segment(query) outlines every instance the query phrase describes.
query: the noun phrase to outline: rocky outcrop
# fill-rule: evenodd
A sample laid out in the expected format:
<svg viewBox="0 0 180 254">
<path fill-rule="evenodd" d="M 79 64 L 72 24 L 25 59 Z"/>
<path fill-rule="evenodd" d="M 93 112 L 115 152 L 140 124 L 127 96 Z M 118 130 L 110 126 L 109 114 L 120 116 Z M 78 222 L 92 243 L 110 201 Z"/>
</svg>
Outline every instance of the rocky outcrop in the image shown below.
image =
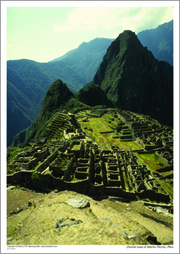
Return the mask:
<svg viewBox="0 0 180 254">
<path fill-rule="evenodd" d="M 81 198 L 72 198 L 65 201 L 65 202 L 70 205 L 76 208 L 82 209 L 86 207 L 89 207 L 90 206 L 89 202 L 85 199 Z"/>
</svg>

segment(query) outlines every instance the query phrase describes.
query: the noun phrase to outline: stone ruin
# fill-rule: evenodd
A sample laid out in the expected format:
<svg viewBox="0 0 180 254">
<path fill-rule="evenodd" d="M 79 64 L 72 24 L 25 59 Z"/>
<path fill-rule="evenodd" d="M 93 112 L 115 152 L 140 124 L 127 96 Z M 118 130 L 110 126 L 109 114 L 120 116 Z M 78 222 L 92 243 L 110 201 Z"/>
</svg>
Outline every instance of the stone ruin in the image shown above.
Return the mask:
<svg viewBox="0 0 180 254">
<path fill-rule="evenodd" d="M 65 189 L 73 189 L 90 195 L 102 194 L 111 195 L 112 193 L 118 196 L 122 196 L 134 198 L 139 195 L 141 197 L 153 197 L 162 201 L 170 201 L 169 195 L 161 185 L 157 179 L 160 175 L 155 175 L 144 165 L 138 165 L 137 158 L 132 151 L 126 150 L 117 146 L 113 146 L 107 151 L 91 140 L 88 140 L 79 125 L 77 123 L 76 127 L 70 126 L 64 129 L 63 133 L 65 140 L 57 140 L 39 145 L 33 145 L 28 151 L 20 152 L 8 166 L 9 169 L 15 169 L 7 175 L 7 184 L 23 184 L 30 187 L 35 185 L 32 179 L 32 173 L 37 172 L 39 179 L 38 188 L 50 189 L 54 188 Z M 153 135 L 153 130 L 159 129 L 162 132 L 162 127 L 153 122 L 150 126 L 149 120 L 138 121 L 137 117 L 132 114 L 123 114 L 120 120 L 125 119 L 127 131 L 132 134 L 132 137 L 136 137 L 136 142 L 141 145 L 144 151 L 148 150 L 147 146 L 151 146 L 151 150 L 154 149 L 157 155 L 165 159 L 170 167 L 173 163 L 172 156 L 173 152 L 172 145 L 172 132 L 169 130 L 168 134 L 161 135 Z M 72 116 L 73 122 L 78 122 Z M 125 128 L 120 128 L 126 134 Z"/>
</svg>

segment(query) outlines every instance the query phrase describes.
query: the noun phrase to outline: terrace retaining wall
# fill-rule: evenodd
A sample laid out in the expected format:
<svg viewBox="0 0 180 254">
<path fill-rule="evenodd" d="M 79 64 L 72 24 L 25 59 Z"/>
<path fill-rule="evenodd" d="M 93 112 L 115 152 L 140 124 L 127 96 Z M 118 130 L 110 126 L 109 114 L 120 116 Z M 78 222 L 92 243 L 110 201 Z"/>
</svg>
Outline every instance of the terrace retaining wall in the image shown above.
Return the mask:
<svg viewBox="0 0 180 254">
<path fill-rule="evenodd" d="M 47 159 L 46 158 L 44 162 L 40 164 L 38 168 L 36 170 L 37 172 L 41 172 L 46 169 L 53 160 L 57 157 L 58 153 L 57 149 L 53 154 L 51 154 Z"/>
<path fill-rule="evenodd" d="M 145 198 L 147 198 L 159 201 L 160 202 L 170 202 L 170 197 L 167 195 L 160 193 L 158 193 L 153 190 L 145 190 L 139 193 L 129 192 L 124 191 L 122 188 L 105 186 L 101 184 L 97 185 L 92 185 L 89 180 L 89 179 L 84 180 L 75 182 L 68 182 L 64 181 L 59 178 L 56 178 L 49 174 L 45 174 L 47 175 L 40 175 L 39 181 L 38 178 L 36 184 L 39 189 L 49 189 L 56 188 L 59 190 L 70 190 L 89 195 L 92 194 L 96 195 L 99 194 L 101 195 L 106 194 L 111 196 L 124 197 L 135 200 L 137 195 L 140 199 Z M 18 185 L 24 183 L 31 186 L 33 185 L 33 181 L 31 177 L 34 171 L 21 171 L 23 172 L 18 172 L 7 176 L 7 184 L 14 185 Z"/>
<path fill-rule="evenodd" d="M 155 153 L 162 161 L 168 165 L 169 165 L 168 160 L 166 159 L 162 156 L 156 151 Z"/>
</svg>

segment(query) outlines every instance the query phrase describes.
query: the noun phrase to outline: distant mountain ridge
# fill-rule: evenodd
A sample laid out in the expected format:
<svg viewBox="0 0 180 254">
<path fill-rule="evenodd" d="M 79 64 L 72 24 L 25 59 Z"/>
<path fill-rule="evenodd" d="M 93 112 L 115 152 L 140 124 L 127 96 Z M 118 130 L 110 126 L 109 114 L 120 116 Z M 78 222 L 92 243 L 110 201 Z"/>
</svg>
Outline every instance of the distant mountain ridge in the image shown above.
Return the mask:
<svg viewBox="0 0 180 254">
<path fill-rule="evenodd" d="M 162 61 L 166 61 L 170 64 L 173 65 L 173 19 L 172 21 L 165 23 L 161 25 L 154 29 L 146 30 L 138 33 L 137 36 L 140 41 L 141 41 L 142 45 L 147 47 L 153 54 L 157 59 Z"/>
<path fill-rule="evenodd" d="M 54 59 L 48 62 L 53 62 L 65 59 L 72 58 L 77 60 L 77 58 L 80 63 L 85 63 L 86 61 L 86 59 L 84 59 L 84 54 L 88 55 L 86 56 L 92 55 L 97 53 L 98 55 L 101 51 L 103 55 L 104 53 L 105 55 L 105 51 L 114 39 L 106 38 L 96 38 L 88 42 L 84 42 L 79 45 L 80 46 L 75 49 L 73 49 L 64 54 L 64 55 Z"/>
<path fill-rule="evenodd" d="M 80 90 L 85 85 L 92 80 L 105 54 L 113 39 L 97 38 L 87 43 L 84 42 L 77 48 L 66 53 L 66 54 L 47 63 L 39 63 L 31 60 L 23 59 L 19 60 L 7 61 L 7 138 L 7 143 L 8 147 L 12 143 L 13 138 L 16 134 L 29 126 L 32 120 L 34 120 L 39 114 L 43 100 L 48 89 L 55 80 L 60 79 L 67 84 L 68 88 L 74 93 Z M 151 34 L 151 38 L 153 38 L 154 47 L 160 47 L 163 53 L 163 56 L 168 55 L 169 50 L 162 50 L 166 46 L 170 47 L 172 45 L 167 43 L 166 32 L 173 29 L 173 21 L 166 24 L 166 23 L 158 27 L 158 31 L 163 29 L 161 36 L 162 40 L 160 44 L 155 35 Z M 151 40 L 147 40 L 145 46 L 154 53 L 149 47 L 152 45 L 147 43 Z M 106 95 L 98 89 L 98 93 L 102 95 L 103 94 L 104 101 Z M 173 36 L 172 31 L 169 34 L 171 42 L 173 40 Z M 90 89 L 88 97 L 92 93 L 92 89 Z M 163 34 L 164 34 L 165 41 L 163 43 Z M 141 33 L 146 34 L 146 30 Z M 156 40 L 159 44 L 155 44 Z M 156 28 L 151 30 L 156 31 Z M 155 56 L 158 60 L 158 56 Z"/>
<path fill-rule="evenodd" d="M 50 85 L 56 80 L 60 78 L 66 83 L 68 87 L 72 92 L 76 92 L 93 78 L 108 47 L 114 39 L 97 38 L 87 43 L 82 43 L 78 48 L 67 53 L 58 61 L 53 61 L 46 63 L 39 63 L 35 61 L 25 59 L 17 60 L 7 61 L 7 130 L 7 145 L 9 146 L 12 142 L 15 135 L 30 125 L 32 120 L 34 120 L 39 114 L 43 100 Z"/>
<path fill-rule="evenodd" d="M 92 81 L 86 84 L 75 96 L 64 83 L 60 79 L 55 81 L 50 87 L 47 92 L 42 105 L 40 114 L 35 125 L 28 130 L 21 133 L 16 136 L 13 145 L 15 146 L 25 141 L 24 136 L 29 140 L 32 138 L 38 138 L 47 136 L 48 134 L 46 130 L 50 119 L 54 118 L 56 113 L 58 113 L 63 110 L 72 112 L 77 106 L 77 111 L 88 109 L 88 106 L 92 107 L 94 106 L 103 105 L 109 107 L 115 107 L 120 109 L 147 115 L 157 120 L 163 125 L 169 125 L 173 126 L 173 67 L 165 61 L 158 61 L 148 49 L 142 45 L 135 34 L 131 31 L 126 30 L 118 36 L 116 40 L 114 40 L 108 49 Z M 33 135 L 27 135 L 29 131 Z"/>
</svg>

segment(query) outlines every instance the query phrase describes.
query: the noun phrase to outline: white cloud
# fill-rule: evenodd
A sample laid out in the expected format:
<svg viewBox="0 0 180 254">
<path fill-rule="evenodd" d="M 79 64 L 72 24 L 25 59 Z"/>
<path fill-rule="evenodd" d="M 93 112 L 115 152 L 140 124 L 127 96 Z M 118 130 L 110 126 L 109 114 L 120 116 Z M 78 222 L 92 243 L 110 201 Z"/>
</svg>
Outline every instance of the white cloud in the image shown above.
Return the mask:
<svg viewBox="0 0 180 254">
<path fill-rule="evenodd" d="M 141 30 L 156 27 L 160 24 L 167 22 L 173 19 L 173 11 L 172 7 L 78 7 L 69 13 L 68 18 L 64 25 L 55 24 L 54 27 L 55 30 L 60 32 L 67 31 L 73 32 L 77 30 L 86 31 L 94 31 L 98 29 L 110 30 L 116 28 L 123 30 L 131 30 L 137 33 Z"/>
</svg>

